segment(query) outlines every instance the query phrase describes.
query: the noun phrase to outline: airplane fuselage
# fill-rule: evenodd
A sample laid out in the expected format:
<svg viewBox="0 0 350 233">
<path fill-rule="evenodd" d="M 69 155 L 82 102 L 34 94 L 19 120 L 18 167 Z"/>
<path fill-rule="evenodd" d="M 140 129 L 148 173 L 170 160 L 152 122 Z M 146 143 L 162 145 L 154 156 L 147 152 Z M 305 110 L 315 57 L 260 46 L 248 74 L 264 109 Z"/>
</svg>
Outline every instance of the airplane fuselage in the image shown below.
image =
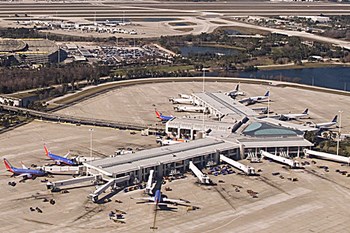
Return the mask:
<svg viewBox="0 0 350 233">
<path fill-rule="evenodd" d="M 49 157 L 57 163 L 62 164 L 68 165 L 70 166 L 77 165 L 77 163 L 70 159 L 60 156 L 53 154 L 49 152 L 48 155 Z"/>
</svg>

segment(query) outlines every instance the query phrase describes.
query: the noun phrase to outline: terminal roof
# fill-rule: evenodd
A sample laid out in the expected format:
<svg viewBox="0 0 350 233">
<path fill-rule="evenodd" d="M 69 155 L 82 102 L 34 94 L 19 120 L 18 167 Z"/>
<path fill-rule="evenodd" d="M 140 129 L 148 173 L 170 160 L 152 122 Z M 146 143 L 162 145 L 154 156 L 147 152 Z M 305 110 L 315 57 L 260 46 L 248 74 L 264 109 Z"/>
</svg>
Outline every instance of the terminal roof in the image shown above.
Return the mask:
<svg viewBox="0 0 350 233">
<path fill-rule="evenodd" d="M 193 96 L 205 102 L 205 106 L 207 106 L 210 108 L 214 109 L 222 115 L 220 116 L 231 117 L 237 119 L 241 119 L 241 118 L 246 116 L 250 117 L 254 116 L 258 116 L 258 113 L 257 113 L 248 107 L 231 98 L 230 96 L 226 95 L 223 93 L 212 93 L 207 92 L 203 93 L 194 93 Z"/>
<path fill-rule="evenodd" d="M 160 164 L 167 164 L 173 162 L 178 162 L 206 154 L 215 153 L 218 151 L 234 149 L 240 146 L 234 142 L 227 142 L 227 141 L 210 138 L 206 138 L 184 143 L 178 144 L 146 150 L 140 151 L 133 154 L 129 154 L 115 157 L 102 159 L 87 163 L 90 166 L 98 168 L 115 175 L 150 167 L 156 166 Z"/>
</svg>

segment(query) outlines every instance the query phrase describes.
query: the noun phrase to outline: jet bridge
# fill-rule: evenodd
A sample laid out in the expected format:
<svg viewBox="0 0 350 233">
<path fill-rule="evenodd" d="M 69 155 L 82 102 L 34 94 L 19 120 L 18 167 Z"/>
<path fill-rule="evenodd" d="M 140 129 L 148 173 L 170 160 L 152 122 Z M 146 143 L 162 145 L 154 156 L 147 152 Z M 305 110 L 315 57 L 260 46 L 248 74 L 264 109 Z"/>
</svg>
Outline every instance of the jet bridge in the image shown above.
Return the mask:
<svg viewBox="0 0 350 233">
<path fill-rule="evenodd" d="M 99 195 L 101 194 L 110 187 L 113 189 L 111 190 L 117 189 L 116 184 L 124 182 L 129 180 L 130 178 L 130 176 L 128 175 L 126 176 L 125 176 L 113 179 L 108 180 L 107 183 L 106 183 L 102 185 L 95 191 L 89 195 L 91 198 L 93 202 L 97 202 L 98 200 Z"/>
<path fill-rule="evenodd" d="M 52 182 L 47 182 L 47 185 L 46 183 L 47 188 L 53 190 L 51 191 L 56 191 L 60 189 L 60 187 L 65 186 L 78 184 L 86 182 L 89 182 L 96 183 L 102 180 L 102 175 L 98 174 L 99 175 L 85 176 L 64 180 Z"/>
<path fill-rule="evenodd" d="M 221 154 L 220 155 L 220 160 L 221 160 L 242 171 L 247 175 L 256 175 L 255 170 L 253 167 L 247 166 L 238 162 L 227 157 Z"/>
<path fill-rule="evenodd" d="M 305 155 L 309 155 L 322 159 L 324 159 L 338 162 L 350 164 L 350 157 L 346 157 L 332 154 L 316 151 L 305 149 L 304 150 Z"/>
<path fill-rule="evenodd" d="M 301 166 L 299 162 L 291 159 L 275 155 L 262 150 L 261 149 L 260 154 L 263 156 L 261 157 L 266 157 L 270 159 L 278 162 L 284 164 L 288 165 L 291 168 L 301 168 Z"/>
<path fill-rule="evenodd" d="M 150 170 L 149 178 L 148 179 L 145 192 L 148 194 L 152 194 L 152 190 L 154 187 L 155 186 L 151 184 L 153 184 L 153 178 L 154 170 Z"/>
<path fill-rule="evenodd" d="M 199 180 L 202 184 L 212 184 L 211 180 L 209 178 L 206 174 L 204 174 L 194 165 L 192 161 L 189 162 L 189 167 Z"/>
<path fill-rule="evenodd" d="M 83 166 L 59 166 L 56 165 L 52 166 L 45 166 L 39 167 L 46 172 L 53 174 L 80 174 L 82 172 L 83 168 Z"/>
</svg>

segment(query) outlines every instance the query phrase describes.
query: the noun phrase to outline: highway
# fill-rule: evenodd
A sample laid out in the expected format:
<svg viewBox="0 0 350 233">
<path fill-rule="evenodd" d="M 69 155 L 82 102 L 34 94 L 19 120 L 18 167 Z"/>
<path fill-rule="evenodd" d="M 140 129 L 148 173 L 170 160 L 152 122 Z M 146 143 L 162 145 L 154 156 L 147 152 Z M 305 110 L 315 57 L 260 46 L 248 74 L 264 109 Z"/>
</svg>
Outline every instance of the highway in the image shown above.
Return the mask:
<svg viewBox="0 0 350 233">
<path fill-rule="evenodd" d="M 163 130 L 163 127 L 151 126 L 133 123 L 134 124 L 127 123 L 110 121 L 97 119 L 70 116 L 62 114 L 42 112 L 25 108 L 11 106 L 0 104 L 0 111 L 14 112 L 18 114 L 32 117 L 37 119 L 51 121 L 76 124 L 89 125 L 103 127 L 107 127 L 120 129 L 125 130 L 136 130 L 140 131 L 145 129 L 149 129 L 150 131 L 154 131 Z"/>
</svg>

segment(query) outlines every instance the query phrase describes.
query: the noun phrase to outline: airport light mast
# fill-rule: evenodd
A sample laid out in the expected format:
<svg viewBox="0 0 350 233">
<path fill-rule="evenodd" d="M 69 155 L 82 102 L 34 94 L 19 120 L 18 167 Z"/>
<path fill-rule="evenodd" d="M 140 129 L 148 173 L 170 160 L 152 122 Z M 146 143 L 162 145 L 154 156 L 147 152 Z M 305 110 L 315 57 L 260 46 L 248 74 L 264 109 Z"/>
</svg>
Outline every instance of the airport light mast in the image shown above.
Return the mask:
<svg viewBox="0 0 350 233">
<path fill-rule="evenodd" d="M 339 129 L 338 133 L 337 148 L 337 155 L 339 155 L 339 146 L 340 142 L 341 128 L 341 116 L 343 112 L 344 111 L 339 110 L 341 111 L 337 111 L 339 112 L 339 125 L 338 129 Z"/>
<path fill-rule="evenodd" d="M 202 92 L 205 93 L 205 71 L 209 71 L 209 70 L 208 68 L 204 68 L 203 66 L 203 87 Z M 203 135 L 205 131 L 205 110 L 203 110 Z"/>
<path fill-rule="evenodd" d="M 90 133 L 90 159 L 92 159 L 92 147 L 93 133 L 94 130 L 91 128 L 89 129 Z"/>
</svg>

